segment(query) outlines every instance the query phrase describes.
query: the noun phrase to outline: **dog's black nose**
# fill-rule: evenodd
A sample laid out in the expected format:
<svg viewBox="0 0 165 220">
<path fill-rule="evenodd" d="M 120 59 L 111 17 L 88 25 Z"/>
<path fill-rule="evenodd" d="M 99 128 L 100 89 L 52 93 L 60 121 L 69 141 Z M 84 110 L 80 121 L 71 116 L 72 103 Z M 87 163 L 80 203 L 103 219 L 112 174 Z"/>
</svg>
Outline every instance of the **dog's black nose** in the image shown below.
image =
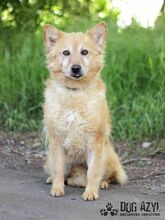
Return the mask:
<svg viewBox="0 0 165 220">
<path fill-rule="evenodd" d="M 72 73 L 71 75 L 74 77 L 78 78 L 82 76 L 81 70 L 81 66 L 79 65 L 74 65 L 71 67 Z"/>
</svg>

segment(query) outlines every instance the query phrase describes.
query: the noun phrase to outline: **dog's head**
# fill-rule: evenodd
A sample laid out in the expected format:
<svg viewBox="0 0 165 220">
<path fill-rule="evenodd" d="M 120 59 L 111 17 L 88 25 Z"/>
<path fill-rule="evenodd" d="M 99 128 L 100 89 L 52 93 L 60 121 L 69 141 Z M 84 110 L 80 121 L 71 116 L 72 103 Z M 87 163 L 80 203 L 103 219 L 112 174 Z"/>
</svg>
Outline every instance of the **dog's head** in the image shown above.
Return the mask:
<svg viewBox="0 0 165 220">
<path fill-rule="evenodd" d="M 85 33 L 66 33 L 61 31 L 50 25 L 45 25 L 44 29 L 45 37 L 45 44 L 47 52 L 47 58 L 48 68 L 50 71 L 53 78 L 72 87 L 77 87 L 79 84 L 88 83 L 92 81 L 97 78 L 101 69 L 103 60 L 103 51 L 105 44 L 106 27 L 105 23 L 100 23 L 95 27 Z"/>
</svg>

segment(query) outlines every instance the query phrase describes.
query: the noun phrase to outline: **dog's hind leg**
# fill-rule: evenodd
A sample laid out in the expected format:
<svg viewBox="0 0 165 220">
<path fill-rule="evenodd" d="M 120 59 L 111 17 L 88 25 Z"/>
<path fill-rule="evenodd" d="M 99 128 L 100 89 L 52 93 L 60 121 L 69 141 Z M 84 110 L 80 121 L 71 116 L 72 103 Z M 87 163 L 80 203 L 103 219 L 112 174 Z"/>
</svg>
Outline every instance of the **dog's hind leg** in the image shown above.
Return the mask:
<svg viewBox="0 0 165 220">
<path fill-rule="evenodd" d="M 50 175 L 50 171 L 49 166 L 48 155 L 45 162 L 45 163 L 43 167 L 45 171 L 48 175 Z M 50 176 L 48 176 L 47 180 L 46 178 L 46 183 L 49 184 L 53 183 L 52 182 L 52 177 Z"/>
<path fill-rule="evenodd" d="M 48 184 L 51 184 L 52 182 L 52 177 L 50 175 L 46 180 L 47 185 Z"/>
<path fill-rule="evenodd" d="M 108 179 L 103 179 L 100 183 L 100 189 L 107 189 L 109 186 L 110 181 L 106 180 Z"/>
<path fill-rule="evenodd" d="M 86 170 L 85 166 L 76 166 L 78 167 L 73 167 L 71 170 L 70 174 L 69 174 L 67 179 L 66 180 L 67 184 L 71 186 L 82 187 L 86 187 L 87 179 L 86 175 L 87 169 Z"/>
</svg>

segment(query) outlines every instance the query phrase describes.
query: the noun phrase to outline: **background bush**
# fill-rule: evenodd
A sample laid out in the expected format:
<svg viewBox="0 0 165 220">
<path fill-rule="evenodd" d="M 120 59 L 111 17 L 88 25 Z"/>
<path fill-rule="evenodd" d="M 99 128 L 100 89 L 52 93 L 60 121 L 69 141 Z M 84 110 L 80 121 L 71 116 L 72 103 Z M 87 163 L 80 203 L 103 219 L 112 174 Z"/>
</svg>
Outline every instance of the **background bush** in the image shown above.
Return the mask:
<svg viewBox="0 0 165 220">
<path fill-rule="evenodd" d="M 0 6 L 1 18 L 0 59 L 0 127 L 7 130 L 22 131 L 37 129 L 41 128 L 43 95 L 44 82 L 48 75 L 45 63 L 43 41 L 42 24 L 49 22 L 66 31 L 85 31 L 101 20 L 99 15 L 103 16 L 108 25 L 107 43 L 104 69 L 102 71 L 102 76 L 107 86 L 107 95 L 113 119 L 113 135 L 115 138 L 131 140 L 139 140 L 143 138 L 162 137 L 164 133 L 165 117 L 165 32 L 164 24 L 165 19 L 162 15 L 157 21 L 154 29 L 145 29 L 141 27 L 133 20 L 132 25 L 122 30 L 119 29 L 116 24 L 118 12 L 114 11 L 110 13 L 107 9 L 107 1 L 73 1 L 72 5 L 67 1 L 3 1 Z M 8 13 L 9 18 L 5 20 L 5 13 Z"/>
</svg>

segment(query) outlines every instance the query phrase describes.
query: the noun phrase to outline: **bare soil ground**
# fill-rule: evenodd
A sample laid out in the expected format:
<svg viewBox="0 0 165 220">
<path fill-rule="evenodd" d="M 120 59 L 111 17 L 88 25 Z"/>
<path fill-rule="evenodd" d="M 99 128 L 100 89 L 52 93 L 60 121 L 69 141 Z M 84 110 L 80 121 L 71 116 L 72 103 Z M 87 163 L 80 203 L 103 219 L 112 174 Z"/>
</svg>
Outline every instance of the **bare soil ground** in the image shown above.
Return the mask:
<svg viewBox="0 0 165 220">
<path fill-rule="evenodd" d="M 142 147 L 144 143 L 140 144 L 134 143 L 130 144 L 126 143 L 114 143 L 116 150 L 120 156 L 121 160 L 127 171 L 130 181 L 135 180 L 145 180 L 150 179 L 150 180 L 163 177 L 165 174 L 165 156 L 164 152 L 165 146 L 165 141 L 161 140 L 161 143 L 155 142 L 150 142 L 148 147 Z M 43 143 L 42 142 L 40 134 L 36 133 L 17 134 L 13 133 L 4 133 L 0 132 L 0 167 L 2 168 L 21 169 L 30 167 L 36 169 L 41 168 L 43 164 L 46 155 L 46 151 Z M 164 143 L 164 148 L 162 147 Z"/>
<path fill-rule="evenodd" d="M 98 205 L 93 206 L 92 213 L 85 219 L 92 219 L 90 215 L 96 215 L 93 212 L 100 207 L 109 200 L 107 192 L 114 193 L 114 191 L 116 195 L 115 199 L 111 194 L 111 199 L 116 204 L 118 200 L 122 200 L 124 197 L 127 201 L 138 199 L 144 200 L 147 198 L 153 201 L 156 197 L 156 200 L 161 202 L 161 207 L 162 211 L 160 219 L 165 219 L 164 214 L 163 207 L 165 207 L 165 160 L 164 147 L 165 141 L 163 140 L 141 143 L 134 143 L 130 144 L 126 143 L 114 143 L 116 149 L 128 174 L 129 180 L 128 184 L 125 186 L 123 191 L 117 186 L 112 186 L 108 191 L 104 191 L 100 197 L 101 198 L 100 202 L 93 202 Z M 13 195 L 13 189 L 16 197 L 18 189 L 12 188 L 13 186 L 8 189 L 12 181 L 16 183 L 20 179 L 20 181 L 27 180 L 27 178 L 32 180 L 36 178 L 40 185 L 39 189 L 48 192 L 45 195 L 45 199 L 48 203 L 52 201 L 48 195 L 49 190 L 45 184 L 44 181 L 46 177 L 42 169 L 46 153 L 39 134 L 37 133 L 32 133 L 20 134 L 0 132 L 0 169 L 1 175 L 0 180 L 0 198 L 4 197 L 4 192 L 6 192 L 7 198 Z M 42 214 L 40 218 L 38 212 L 30 217 L 26 216 L 24 212 L 18 216 L 12 207 L 5 206 L 5 209 L 0 202 L 0 219 L 44 219 L 44 214 Z M 82 189 L 73 189 L 71 187 L 67 187 L 68 191 L 72 192 L 70 197 L 66 197 L 61 204 L 61 208 L 64 205 L 66 200 L 70 198 L 70 201 L 77 200 L 77 196 L 82 196 L 76 190 L 82 191 Z M 80 215 L 78 213 L 82 212 L 82 208 L 78 212 L 76 219 L 83 219 L 84 215 Z M 99 219 L 102 217 L 98 212 L 94 219 Z M 58 214 L 58 219 L 65 219 L 64 216 L 60 218 L 60 208 Z M 32 205 L 37 207 L 40 203 L 37 201 Z M 38 182 L 34 187 L 37 194 Z M 29 195 L 34 194 L 33 190 L 29 191 Z M 78 199 L 80 207 L 82 201 Z M 10 214 L 11 210 L 13 214 L 11 218 Z M 69 219 L 75 219 L 72 215 Z M 71 198 L 75 196 L 75 190 L 76 192 L 76 198 Z M 46 219 L 56 219 L 52 217 Z M 34 180 L 32 185 L 33 187 L 35 182 Z M 52 207 L 51 211 L 53 212 L 54 208 Z M 135 217 L 128 219 L 136 219 Z M 155 219 L 151 217 L 147 219 Z M 20 193 L 18 192 L 18 198 Z M 30 203 L 29 208 L 30 210 Z"/>
</svg>

